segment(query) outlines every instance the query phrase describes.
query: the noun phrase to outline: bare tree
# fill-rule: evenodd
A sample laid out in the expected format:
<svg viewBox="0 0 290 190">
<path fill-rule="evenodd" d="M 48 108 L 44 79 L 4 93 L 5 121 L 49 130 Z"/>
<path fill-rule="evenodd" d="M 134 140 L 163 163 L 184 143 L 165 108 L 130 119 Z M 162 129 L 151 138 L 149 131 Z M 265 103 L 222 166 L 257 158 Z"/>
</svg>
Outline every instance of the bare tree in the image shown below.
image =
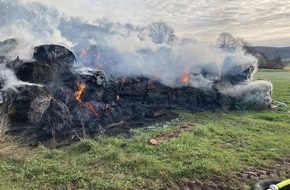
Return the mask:
<svg viewBox="0 0 290 190">
<path fill-rule="evenodd" d="M 155 22 L 151 23 L 148 27 L 149 32 L 149 36 L 152 38 L 153 42 L 157 44 L 173 42 L 176 38 L 176 36 L 174 33 L 174 29 L 168 25 L 167 24 L 167 23 L 160 21 L 162 22 Z"/>
<path fill-rule="evenodd" d="M 229 50 L 229 51 L 231 50 L 235 50 L 237 42 L 234 36 L 231 34 L 227 32 L 222 32 L 224 33 L 221 33 L 216 42 L 217 46 L 222 49 Z"/>
</svg>

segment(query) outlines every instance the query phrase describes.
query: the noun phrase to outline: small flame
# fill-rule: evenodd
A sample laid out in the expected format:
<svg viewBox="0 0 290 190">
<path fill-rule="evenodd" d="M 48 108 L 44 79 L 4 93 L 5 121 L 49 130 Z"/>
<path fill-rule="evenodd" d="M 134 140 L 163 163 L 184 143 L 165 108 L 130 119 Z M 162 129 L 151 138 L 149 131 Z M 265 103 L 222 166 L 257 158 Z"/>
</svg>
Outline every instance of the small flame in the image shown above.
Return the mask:
<svg viewBox="0 0 290 190">
<path fill-rule="evenodd" d="M 82 102 L 81 98 L 82 94 L 86 87 L 84 83 L 80 82 L 77 82 L 76 86 L 77 84 L 77 90 L 76 88 L 75 95 L 76 99 L 80 104 Z"/>
<path fill-rule="evenodd" d="M 100 118 L 100 114 L 99 116 L 98 112 L 96 112 L 96 110 L 94 108 L 93 104 L 89 103 L 91 102 L 87 102 L 82 105 L 84 105 L 91 111 L 94 113 L 97 118 Z"/>
<path fill-rule="evenodd" d="M 184 73 L 181 78 L 181 82 L 186 83 L 188 83 L 189 79 L 189 74 L 188 73 Z"/>
<path fill-rule="evenodd" d="M 86 48 L 81 48 L 80 58 L 87 54 L 88 49 Z"/>
<path fill-rule="evenodd" d="M 187 66 L 184 66 L 184 72 L 180 79 L 182 81 L 180 82 L 187 83 L 189 82 L 189 70 Z"/>
<path fill-rule="evenodd" d="M 87 86 L 83 83 L 78 81 L 76 84 L 77 88 L 75 92 L 75 96 L 77 101 L 88 108 L 88 109 L 94 113 L 97 118 L 100 118 L 100 116 L 96 110 L 95 109 L 93 105 L 94 104 L 92 104 L 89 102 L 85 102 L 83 103 L 81 99 L 81 97 L 86 87 Z"/>
</svg>

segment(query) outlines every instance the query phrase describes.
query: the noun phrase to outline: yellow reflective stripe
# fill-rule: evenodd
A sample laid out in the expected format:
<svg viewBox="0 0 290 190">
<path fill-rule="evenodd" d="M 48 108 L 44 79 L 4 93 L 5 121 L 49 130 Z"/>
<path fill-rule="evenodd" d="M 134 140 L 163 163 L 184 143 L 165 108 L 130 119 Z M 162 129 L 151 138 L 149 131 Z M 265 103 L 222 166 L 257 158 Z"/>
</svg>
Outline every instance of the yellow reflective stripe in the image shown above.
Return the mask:
<svg viewBox="0 0 290 190">
<path fill-rule="evenodd" d="M 290 179 L 286 179 L 288 180 L 285 180 L 277 184 L 278 187 L 281 188 L 286 187 L 284 186 L 290 185 Z"/>
</svg>

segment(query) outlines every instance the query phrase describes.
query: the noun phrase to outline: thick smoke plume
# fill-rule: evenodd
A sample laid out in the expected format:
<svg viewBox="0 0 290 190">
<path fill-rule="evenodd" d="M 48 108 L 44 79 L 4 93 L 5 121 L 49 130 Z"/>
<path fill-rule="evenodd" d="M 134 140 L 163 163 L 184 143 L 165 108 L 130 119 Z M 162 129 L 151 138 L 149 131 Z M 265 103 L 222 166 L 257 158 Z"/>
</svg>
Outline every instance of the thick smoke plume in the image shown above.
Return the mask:
<svg viewBox="0 0 290 190">
<path fill-rule="evenodd" d="M 163 22 L 155 22 L 148 25 L 147 26 L 115 23 L 104 19 L 97 20 L 93 23 L 88 23 L 78 18 L 71 18 L 64 16 L 56 10 L 37 3 L 24 4 L 20 2 L 0 1 L 0 11 L 3 18 L 0 22 L 0 40 L 3 41 L 9 38 L 18 39 L 12 51 L 8 51 L 10 60 L 18 58 L 27 59 L 31 58 L 33 46 L 44 44 L 56 44 L 65 46 L 73 51 L 77 59 L 76 67 L 89 67 L 95 69 L 103 69 L 108 76 L 143 76 L 157 79 L 162 83 L 171 87 L 190 86 L 206 90 L 212 90 L 214 82 L 226 78 L 232 79 L 233 83 L 237 80 L 240 81 L 236 77 L 244 79 L 251 79 L 257 68 L 257 60 L 252 56 L 244 52 L 242 48 L 238 48 L 233 52 L 222 50 L 210 44 L 195 41 L 194 39 L 188 39 L 183 37 L 179 37 L 174 34 L 174 29 Z M 225 84 L 223 92 L 229 93 L 233 96 L 239 96 L 240 89 L 247 90 L 240 86 L 232 93 Z M 0 55 L 7 55 L 7 51 L 0 47 Z M 2 72 L 2 79 L 6 74 Z"/>
</svg>

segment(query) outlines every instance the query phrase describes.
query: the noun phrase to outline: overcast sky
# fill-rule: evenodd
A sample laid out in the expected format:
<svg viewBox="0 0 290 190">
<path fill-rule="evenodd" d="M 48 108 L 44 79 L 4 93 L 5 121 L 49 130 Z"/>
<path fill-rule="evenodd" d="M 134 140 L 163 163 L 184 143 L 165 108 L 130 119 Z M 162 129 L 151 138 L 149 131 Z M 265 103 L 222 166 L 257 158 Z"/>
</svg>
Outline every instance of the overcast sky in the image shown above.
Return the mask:
<svg viewBox="0 0 290 190">
<path fill-rule="evenodd" d="M 248 41 L 253 45 L 284 46 L 290 46 L 290 0 L 197 0 L 106 0 L 46 0 L 45 4 L 51 6 L 68 15 L 75 16 L 79 16 L 89 21 L 105 17 L 113 21 L 128 22 L 135 24 L 147 24 L 153 21 L 165 21 L 175 29 L 175 33 L 179 36 L 192 37 L 201 41 L 205 41 L 214 42 L 221 32 L 229 32 L 237 37 L 241 37 Z M 37 0 L 22 0 L 26 2 L 31 2 Z M 45 2 L 41 0 L 37 2 Z"/>
</svg>

